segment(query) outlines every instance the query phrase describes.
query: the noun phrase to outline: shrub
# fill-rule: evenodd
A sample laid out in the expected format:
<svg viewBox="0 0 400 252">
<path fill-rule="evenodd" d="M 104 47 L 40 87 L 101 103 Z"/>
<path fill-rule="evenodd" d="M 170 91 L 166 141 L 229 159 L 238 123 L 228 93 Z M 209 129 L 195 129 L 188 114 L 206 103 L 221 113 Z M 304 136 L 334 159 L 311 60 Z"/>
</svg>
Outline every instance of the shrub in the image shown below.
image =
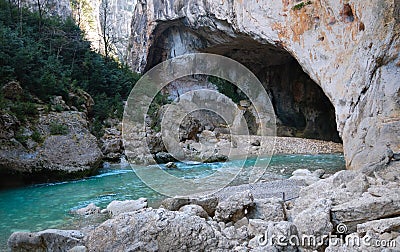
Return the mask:
<svg viewBox="0 0 400 252">
<path fill-rule="evenodd" d="M 105 132 L 103 126 L 101 122 L 97 120 L 95 120 L 95 121 L 92 125 L 91 129 L 91 133 L 98 138 L 101 138 L 104 134 Z"/>
<path fill-rule="evenodd" d="M 44 139 L 40 133 L 40 131 L 39 133 L 36 129 L 31 136 L 32 140 L 40 144 L 42 144 L 44 141 Z"/>
<path fill-rule="evenodd" d="M 2 93 L 0 93 L 0 110 L 2 110 L 6 108 L 7 108 L 7 103 Z"/>
<path fill-rule="evenodd" d="M 50 134 L 53 135 L 64 135 L 68 134 L 68 127 L 65 125 L 57 123 L 51 123 L 50 126 Z"/>
<path fill-rule="evenodd" d="M 24 135 L 24 131 L 21 127 L 17 132 L 15 136 L 15 139 L 19 142 L 25 147 L 27 146 L 27 142 L 29 138 L 29 136 Z"/>
<path fill-rule="evenodd" d="M 230 98 L 232 101 L 238 104 L 241 101 L 239 100 L 248 99 L 244 94 L 240 92 L 238 87 L 230 82 L 224 79 L 213 76 L 208 76 L 208 81 L 217 86 L 218 91 L 223 94 Z"/>
<path fill-rule="evenodd" d="M 64 110 L 62 106 L 59 104 L 58 104 L 54 106 L 55 111 L 58 112 L 62 112 Z"/>
<path fill-rule="evenodd" d="M 160 108 L 164 105 L 171 103 L 171 100 L 167 97 L 170 95 L 166 94 L 162 94 L 160 91 L 155 97 L 149 107 L 147 114 L 151 120 L 151 129 L 152 129 L 156 132 L 160 132 L 161 130 L 161 125 L 159 125 L 158 116 L 158 112 Z"/>
<path fill-rule="evenodd" d="M 111 116 L 122 118 L 123 100 L 126 100 L 132 88 L 140 76 L 130 70 L 128 66 L 99 54 L 92 50 L 90 42 L 85 39 L 82 32 L 72 19 L 63 20 L 56 17 L 39 16 L 38 13 L 33 13 L 12 3 L 13 1 L 0 0 L 0 36 L 1 40 L 0 53 L 0 83 L 6 83 L 11 80 L 17 80 L 25 91 L 47 103 L 52 96 L 61 96 L 68 102 L 69 93 L 75 89 L 81 89 L 89 93 L 93 98 L 96 106 L 90 116 L 97 120 L 102 121 Z M 21 106 L 15 106 L 13 113 L 24 122 L 34 110 L 28 111 L 33 107 L 24 108 L 25 104 Z M 4 107 L 0 96 L 0 109 Z M 80 102 L 76 107 L 81 110 Z M 56 107 L 57 112 L 61 109 Z"/>
<path fill-rule="evenodd" d="M 306 1 L 308 2 L 303 2 L 299 3 L 292 7 L 294 8 L 291 9 L 295 10 L 299 10 L 306 6 L 307 5 L 309 5 L 313 3 L 310 1 Z"/>
<path fill-rule="evenodd" d="M 15 101 L 10 108 L 11 111 L 20 121 L 25 122 L 27 118 L 33 118 L 38 115 L 38 111 L 35 104 L 30 102 L 23 102 Z"/>
</svg>

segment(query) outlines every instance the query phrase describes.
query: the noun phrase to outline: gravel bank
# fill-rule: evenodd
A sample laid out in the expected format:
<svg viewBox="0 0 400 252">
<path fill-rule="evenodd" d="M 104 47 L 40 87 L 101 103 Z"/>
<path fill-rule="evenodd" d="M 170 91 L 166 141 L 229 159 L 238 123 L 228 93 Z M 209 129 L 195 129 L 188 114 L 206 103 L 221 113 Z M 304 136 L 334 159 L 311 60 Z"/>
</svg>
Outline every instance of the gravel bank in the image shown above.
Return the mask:
<svg viewBox="0 0 400 252">
<path fill-rule="evenodd" d="M 194 146 L 196 150 L 203 150 L 200 152 L 205 153 L 209 152 L 214 153 L 214 148 L 220 153 L 224 155 L 233 157 L 254 156 L 261 156 L 277 154 L 320 154 L 343 153 L 343 145 L 340 143 L 318 140 L 301 138 L 287 137 L 269 137 L 253 136 L 237 135 L 233 136 L 225 135 L 221 135 L 216 144 L 203 144 L 201 148 Z M 198 153 L 193 154 L 198 156 Z"/>
<path fill-rule="evenodd" d="M 320 154 L 339 153 L 343 153 L 343 145 L 340 143 L 338 143 L 327 141 L 300 138 L 288 137 L 276 137 L 275 144 L 274 153 L 277 154 Z"/>
</svg>

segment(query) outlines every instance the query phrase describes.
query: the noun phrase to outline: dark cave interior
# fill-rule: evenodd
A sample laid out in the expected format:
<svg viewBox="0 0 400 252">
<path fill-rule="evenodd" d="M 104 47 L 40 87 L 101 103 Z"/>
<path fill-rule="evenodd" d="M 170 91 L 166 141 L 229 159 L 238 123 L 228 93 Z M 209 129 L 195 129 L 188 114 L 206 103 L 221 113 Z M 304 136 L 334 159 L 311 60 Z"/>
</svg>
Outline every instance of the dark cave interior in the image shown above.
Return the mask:
<svg viewBox="0 0 400 252">
<path fill-rule="evenodd" d="M 278 44 L 274 45 L 261 43 L 244 35 L 239 35 L 233 38 L 224 34 L 214 34 L 210 31 L 202 30 L 193 31 L 178 25 L 164 27 L 153 35 L 155 40 L 148 57 L 148 69 L 169 58 L 174 57 L 176 53 L 185 53 L 196 52 L 211 53 L 226 56 L 239 62 L 251 70 L 259 79 L 267 91 L 273 104 L 277 119 L 277 136 L 297 137 L 342 142 L 337 130 L 334 107 L 319 85 L 311 79 L 294 57 Z"/>
</svg>

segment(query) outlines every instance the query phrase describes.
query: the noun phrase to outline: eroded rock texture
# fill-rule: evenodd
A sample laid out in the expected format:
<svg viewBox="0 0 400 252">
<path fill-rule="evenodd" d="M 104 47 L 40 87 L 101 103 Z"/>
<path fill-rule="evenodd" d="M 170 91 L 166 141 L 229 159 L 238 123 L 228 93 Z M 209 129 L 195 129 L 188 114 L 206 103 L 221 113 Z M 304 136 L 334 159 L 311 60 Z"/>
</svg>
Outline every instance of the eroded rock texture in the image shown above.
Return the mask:
<svg viewBox="0 0 400 252">
<path fill-rule="evenodd" d="M 289 0 L 275 1 L 215 1 L 141 0 L 136 6 L 132 26 L 128 57 L 129 62 L 134 70 L 144 72 L 162 60 L 193 52 L 209 52 L 228 56 L 248 66 L 272 93 L 272 100 L 276 99 L 275 109 L 286 108 L 287 115 L 279 118 L 285 125 L 285 117 L 304 127 L 303 134 L 312 134 L 332 125 L 331 118 L 325 118 L 323 112 L 311 110 L 307 103 L 314 102 L 301 97 L 315 97 L 307 86 L 310 81 L 317 83 L 333 105 L 336 117 L 337 128 L 343 141 L 347 165 L 350 169 L 363 169 L 367 171 L 384 166 L 391 161 L 392 154 L 400 151 L 398 130 L 400 125 L 400 87 L 398 83 L 400 73 L 399 46 L 399 10 L 398 1 L 391 0 L 345 1 L 314 1 L 301 7 L 298 2 Z M 276 91 L 285 87 L 292 92 L 291 98 L 282 104 L 285 97 L 275 97 Z M 303 79 L 295 74 L 299 68 L 293 60 L 293 56 L 312 80 Z M 291 78 L 289 86 L 281 87 L 286 82 L 273 77 L 276 75 Z M 291 73 L 289 76 L 282 74 L 286 66 Z"/>
<path fill-rule="evenodd" d="M 64 111 L 60 113 L 53 112 L 40 114 L 36 122 L 28 125 L 21 126 L 21 123 L 13 116 L 5 112 L 0 115 L 0 135 L 0 163 L 1 185 L 4 187 L 17 185 L 27 183 L 69 179 L 91 175 L 98 169 L 102 161 L 103 156 L 98 146 L 96 137 L 91 134 L 88 128 L 88 120 L 85 113 L 76 111 Z M 40 135 L 35 138 L 35 134 Z"/>
</svg>

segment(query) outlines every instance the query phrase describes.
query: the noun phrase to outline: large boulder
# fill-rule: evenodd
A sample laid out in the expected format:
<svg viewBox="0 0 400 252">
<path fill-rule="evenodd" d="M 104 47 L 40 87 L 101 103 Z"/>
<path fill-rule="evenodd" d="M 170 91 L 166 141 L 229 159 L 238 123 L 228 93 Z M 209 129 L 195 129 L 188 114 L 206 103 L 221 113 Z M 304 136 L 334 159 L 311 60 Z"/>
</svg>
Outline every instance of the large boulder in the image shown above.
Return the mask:
<svg viewBox="0 0 400 252">
<path fill-rule="evenodd" d="M 278 222 L 273 222 L 265 221 L 257 219 L 249 219 L 248 231 L 249 235 L 254 238 L 251 239 L 248 246 L 255 251 L 298 251 L 296 246 L 290 245 L 290 238 L 298 235 L 296 227 L 293 223 L 288 222 L 284 221 Z"/>
<path fill-rule="evenodd" d="M 53 111 L 55 111 L 60 110 L 58 111 L 70 110 L 70 108 L 63 99 L 63 97 L 61 96 L 55 96 L 50 99 L 51 106 L 52 104 L 53 106 Z"/>
<path fill-rule="evenodd" d="M 219 203 L 216 209 L 214 218 L 216 221 L 229 222 L 235 222 L 245 217 L 254 206 L 254 198 L 249 190 L 243 192 L 237 193 L 231 196 L 225 200 L 220 202 Z"/>
<path fill-rule="evenodd" d="M 208 197 L 201 197 L 195 198 L 197 197 L 189 198 L 168 198 L 163 200 L 160 207 L 172 211 L 176 211 L 180 210 L 183 206 L 191 204 L 200 206 L 206 211 L 209 216 L 213 217 L 215 214 L 215 212 L 219 202 L 219 198 L 210 196 Z"/>
<path fill-rule="evenodd" d="M 114 161 L 118 161 L 121 159 L 123 151 L 123 144 L 120 130 L 116 128 L 112 127 L 113 128 L 106 128 L 105 133 L 101 139 L 101 143 L 102 145 L 101 149 L 103 154 L 107 160 Z"/>
<path fill-rule="evenodd" d="M 370 221 L 360 224 L 357 225 L 357 233 L 361 234 L 366 234 L 367 232 L 372 230 L 373 232 L 377 233 L 382 234 L 386 232 L 399 232 L 400 230 L 400 217 L 396 217 L 394 218 L 390 218 L 371 221 Z"/>
<path fill-rule="evenodd" d="M 354 199 L 344 203 L 332 207 L 332 221 L 336 224 L 345 223 L 350 233 L 351 232 L 355 232 L 357 228 L 357 225 L 368 221 L 391 217 L 400 215 L 400 188 L 397 183 L 395 188 L 379 187 L 371 189 L 360 197 Z"/>
<path fill-rule="evenodd" d="M 324 199 L 320 199 L 305 210 L 297 214 L 293 220 L 293 224 L 296 225 L 300 240 L 305 236 L 312 236 L 320 240 L 316 240 L 315 244 L 302 244 L 307 248 L 311 248 L 315 249 L 323 245 L 321 240 L 324 236 L 327 237 L 331 234 L 333 230 L 333 226 L 331 220 L 330 211 L 333 203 L 329 200 Z"/>
<path fill-rule="evenodd" d="M 84 112 L 87 115 L 91 115 L 93 111 L 93 108 L 95 104 L 93 98 L 85 91 L 81 89 L 78 89 L 74 92 L 70 92 L 69 95 L 68 105 L 72 108 L 75 107 L 80 111 Z"/>
<path fill-rule="evenodd" d="M 282 199 L 276 198 L 269 198 L 267 199 L 256 199 L 254 200 L 255 206 L 250 212 L 249 214 L 249 218 L 256 219 L 261 219 L 267 221 L 272 221 L 276 222 L 283 221 L 285 220 L 284 203 Z"/>
<path fill-rule="evenodd" d="M 8 246 L 11 251 L 21 252 L 22 251 L 54 251 L 61 252 L 66 251 L 80 245 L 84 245 L 83 241 L 84 235 L 82 232 L 75 230 L 60 230 L 51 229 L 43 231 L 36 233 L 16 232 L 11 235 L 8 240 Z"/>
<path fill-rule="evenodd" d="M 165 163 L 174 162 L 177 160 L 169 153 L 164 152 L 160 152 L 156 154 L 155 155 L 155 159 L 157 162 L 158 163 Z"/>
<path fill-rule="evenodd" d="M 191 205 L 186 205 L 180 208 L 179 211 L 182 212 L 183 212 L 189 215 L 198 216 L 202 218 L 207 218 L 209 217 L 207 213 L 202 207 L 198 205 L 190 204 Z"/>
<path fill-rule="evenodd" d="M 122 214 L 113 219 L 108 220 L 95 229 L 86 239 L 86 246 L 92 251 L 209 251 L 221 249 L 230 250 L 233 246 L 226 237 L 224 237 L 218 229 L 216 223 L 208 222 L 203 218 L 187 214 L 182 212 L 170 211 L 163 209 L 154 210 L 152 209 L 146 209 L 139 211 L 130 213 Z"/>
<path fill-rule="evenodd" d="M 319 171 L 317 171 L 314 173 L 306 169 L 297 169 L 299 170 L 295 170 L 292 174 L 293 176 L 289 178 L 293 180 L 299 180 L 303 181 L 308 185 L 310 185 L 314 183 L 319 181 L 320 177 L 321 176 Z"/>
<path fill-rule="evenodd" d="M 118 201 L 116 200 L 111 202 L 106 208 L 109 214 L 113 217 L 114 217 L 122 213 L 131 212 L 146 208 L 148 207 L 147 199 L 143 198 L 139 198 L 138 200 L 132 200 Z"/>
<path fill-rule="evenodd" d="M 202 162 L 207 163 L 224 162 L 226 162 L 228 160 L 228 156 L 221 154 L 213 154 L 208 156 L 206 155 L 203 156 L 204 161 Z"/>
<path fill-rule="evenodd" d="M 88 127 L 88 120 L 84 113 L 73 111 L 67 111 L 60 113 L 54 113 L 44 114 L 40 115 L 35 125 L 29 125 L 25 128 L 23 138 L 27 143 L 38 141 L 36 144 L 31 145 L 20 142 L 14 139 L 8 140 L 4 139 L 0 139 L 0 172 L 5 176 L 17 176 L 25 178 L 29 181 L 45 181 L 81 177 L 89 175 L 95 172 L 100 166 L 103 156 L 101 151 L 98 146 L 96 137 L 91 134 Z"/>
</svg>

